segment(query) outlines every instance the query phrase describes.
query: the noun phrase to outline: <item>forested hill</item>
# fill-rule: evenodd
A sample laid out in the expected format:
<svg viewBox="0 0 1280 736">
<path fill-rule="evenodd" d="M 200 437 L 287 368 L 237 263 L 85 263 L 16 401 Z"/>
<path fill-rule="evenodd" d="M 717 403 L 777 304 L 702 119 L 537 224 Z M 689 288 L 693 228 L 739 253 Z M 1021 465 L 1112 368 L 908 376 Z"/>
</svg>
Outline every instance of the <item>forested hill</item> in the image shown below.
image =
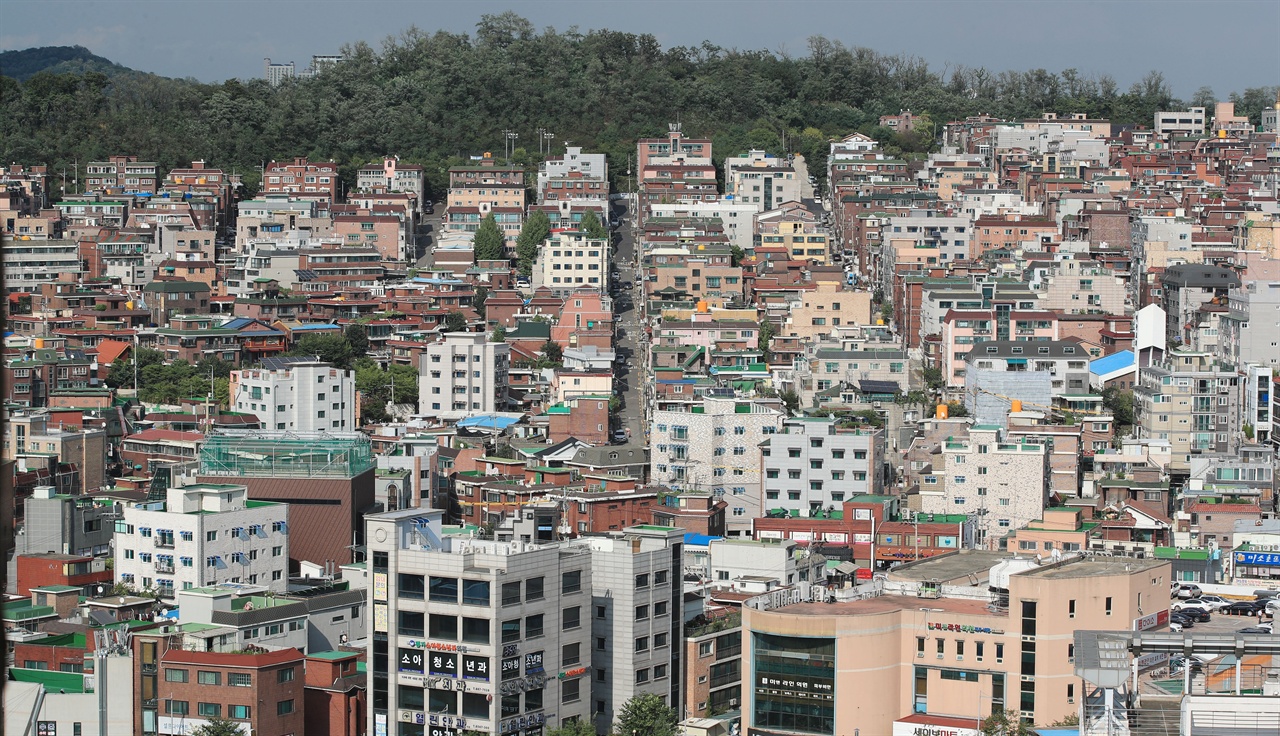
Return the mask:
<svg viewBox="0 0 1280 736">
<path fill-rule="evenodd" d="M 99 72 L 111 77 L 125 75 L 134 75 L 142 73 L 115 63 L 105 58 L 96 55 L 82 46 L 55 46 L 0 52 L 0 74 L 25 82 L 36 74 L 42 72 L 53 74 Z"/>
<path fill-rule="evenodd" d="M 687 134 L 712 136 L 718 156 L 732 155 L 752 147 L 802 152 L 820 164 L 828 138 L 861 129 L 906 152 L 926 150 L 930 143 L 877 128 L 878 116 L 908 108 L 939 123 L 973 114 L 1034 117 L 1045 111 L 1080 112 L 1121 122 L 1151 125 L 1153 112 L 1177 104 L 1161 74 L 1153 72 L 1126 90 L 1109 77 L 1088 77 L 1073 70 L 1005 72 L 959 67 L 935 70 L 916 57 L 885 55 L 815 36 L 804 57 L 712 46 L 662 48 L 654 37 L 606 30 L 537 31 L 529 21 L 509 13 L 484 17 L 473 34 L 431 33 L 412 28 L 375 49 L 363 43 L 344 49 L 346 60 L 316 77 L 272 88 L 260 80 L 205 84 L 146 75 L 126 77 L 36 74 L 24 83 L 0 77 L 0 161 L 64 165 L 124 152 L 170 167 L 198 158 L 246 174 L 246 182 L 256 187 L 257 169 L 264 161 L 301 155 L 338 162 L 349 184 L 356 167 L 389 152 L 425 166 L 433 190 L 439 193 L 447 166 L 472 153 L 503 150 L 503 130 L 519 133 L 517 158 L 533 164 L 538 148 L 535 129 L 551 130 L 557 149 L 566 142 L 609 153 L 615 181 L 622 181 L 635 138 L 665 132 L 668 122 L 681 121 Z M 1241 111 L 1256 119 L 1274 93 L 1257 88 L 1240 94 Z M 1195 102 L 1212 99 L 1213 91 L 1201 90 Z"/>
</svg>

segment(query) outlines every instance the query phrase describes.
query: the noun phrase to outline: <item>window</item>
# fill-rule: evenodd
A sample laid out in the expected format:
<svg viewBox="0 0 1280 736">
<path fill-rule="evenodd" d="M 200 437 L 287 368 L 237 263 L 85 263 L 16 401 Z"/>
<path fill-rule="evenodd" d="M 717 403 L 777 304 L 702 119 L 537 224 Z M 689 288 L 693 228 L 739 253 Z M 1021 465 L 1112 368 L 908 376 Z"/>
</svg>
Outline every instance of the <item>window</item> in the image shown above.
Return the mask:
<svg viewBox="0 0 1280 736">
<path fill-rule="evenodd" d="M 295 668 L 289 667 L 277 671 L 277 683 L 284 683 L 292 681 L 295 679 Z"/>
<path fill-rule="evenodd" d="M 217 718 L 221 717 L 221 704 L 200 702 L 198 705 L 198 715 L 204 717 L 212 717 Z"/>
<path fill-rule="evenodd" d="M 649 615 L 649 605 L 640 605 L 635 608 L 635 620 L 638 621 L 648 619 Z"/>
<path fill-rule="evenodd" d="M 641 589 L 649 587 L 649 576 L 646 572 L 635 576 L 635 589 Z"/>
<path fill-rule="evenodd" d="M 525 601 L 541 600 L 544 596 L 544 578 L 540 576 L 541 577 L 531 578 L 525 581 L 526 591 Z"/>
<path fill-rule="evenodd" d="M 502 635 L 501 639 L 502 643 L 508 643 L 520 641 L 521 623 L 521 619 L 514 619 L 502 622 Z"/>
<path fill-rule="evenodd" d="M 1112 615 L 1113 606 L 1112 605 L 1113 600 L 1112 597 L 1105 597 L 1105 615 L 1110 616 Z"/>
<path fill-rule="evenodd" d="M 654 603 L 654 616 L 657 617 L 666 615 L 668 605 L 666 601 L 659 601 Z"/>
<path fill-rule="evenodd" d="M 468 579 L 463 581 L 463 603 L 467 605 L 477 605 L 488 606 L 490 599 L 490 586 L 489 582 L 481 580 L 470 580 Z"/>
<path fill-rule="evenodd" d="M 607 648 L 607 637 L 596 637 L 595 641 L 596 643 L 595 648 L 599 651 L 605 651 Z"/>
<path fill-rule="evenodd" d="M 198 683 L 202 685 L 211 685 L 220 686 L 222 683 L 221 673 L 212 671 L 198 671 Z"/>
<path fill-rule="evenodd" d="M 561 700 L 564 704 L 576 702 L 580 700 L 580 689 L 581 679 L 563 681 L 561 685 L 562 696 Z M 528 693 L 526 696 L 526 704 L 528 699 Z"/>
<path fill-rule="evenodd" d="M 574 606 L 563 609 L 562 625 L 564 629 L 572 629 L 580 627 L 581 623 L 580 618 L 580 606 Z"/>
<path fill-rule="evenodd" d="M 635 651 L 638 652 L 648 651 L 649 647 L 649 636 L 642 636 L 635 639 Z"/>
<path fill-rule="evenodd" d="M 288 699 L 277 702 L 277 715 L 281 716 L 290 714 L 294 712 L 294 700 Z"/>
<path fill-rule="evenodd" d="M 658 633 L 654 635 L 654 648 L 661 648 L 667 646 L 667 641 L 668 633 Z"/>
<path fill-rule="evenodd" d="M 185 716 L 189 714 L 189 702 L 185 701 L 165 699 L 165 712 L 168 714 Z"/>
<path fill-rule="evenodd" d="M 521 599 L 521 583 L 517 581 L 513 582 L 503 583 L 501 590 L 502 594 L 502 605 L 515 605 L 520 603 Z"/>
<path fill-rule="evenodd" d="M 647 668 L 643 668 L 636 671 L 635 682 L 637 684 L 648 682 L 649 678 L 649 671 Z"/>
<path fill-rule="evenodd" d="M 569 594 L 576 593 L 581 591 L 581 571 L 570 571 L 562 574 L 562 594 Z"/>
<path fill-rule="evenodd" d="M 228 710 L 229 717 L 233 719 L 248 720 L 251 716 L 251 710 L 250 706 L 244 705 L 229 705 Z"/>
<path fill-rule="evenodd" d="M 1073 599 L 1068 601 L 1068 614 L 1069 618 L 1075 618 L 1076 612 L 1076 601 Z"/>
<path fill-rule="evenodd" d="M 656 679 L 664 679 L 667 675 L 667 665 L 656 665 L 653 669 L 653 677 L 656 681 Z"/>
<path fill-rule="evenodd" d="M 165 679 L 169 682 L 176 682 L 185 683 L 189 682 L 189 671 L 185 669 L 166 668 L 165 673 Z"/>
<path fill-rule="evenodd" d="M 430 600 L 440 602 L 457 603 L 458 599 L 458 582 L 457 578 L 450 578 L 436 577 L 432 576 L 430 579 Z"/>
<path fill-rule="evenodd" d="M 605 619 L 607 616 L 607 607 L 603 605 L 597 605 L 595 608 L 595 617 L 598 619 Z"/>
<path fill-rule="evenodd" d="M 668 570 L 660 570 L 655 572 L 655 585 L 660 585 L 668 583 Z"/>
<path fill-rule="evenodd" d="M 576 642 L 562 645 L 562 649 L 561 666 L 576 664 L 580 661 L 580 645 Z"/>
</svg>

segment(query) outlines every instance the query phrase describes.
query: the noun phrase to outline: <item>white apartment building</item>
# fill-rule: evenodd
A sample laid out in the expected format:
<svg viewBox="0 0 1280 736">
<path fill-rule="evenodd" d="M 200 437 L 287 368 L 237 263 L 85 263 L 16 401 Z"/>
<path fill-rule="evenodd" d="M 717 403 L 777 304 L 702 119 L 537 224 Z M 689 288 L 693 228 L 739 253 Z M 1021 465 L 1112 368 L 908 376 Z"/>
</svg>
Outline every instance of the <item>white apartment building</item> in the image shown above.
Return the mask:
<svg viewBox="0 0 1280 736">
<path fill-rule="evenodd" d="M 760 490 L 760 442 L 780 431 L 787 414 L 778 400 L 741 400 L 707 397 L 698 402 L 662 401 L 652 415 L 650 474 L 652 483 L 666 485 L 676 490 L 693 489 L 708 491 L 728 502 L 727 527 L 731 535 L 739 536 L 750 533 L 751 520 L 762 513 Z"/>
<path fill-rule="evenodd" d="M 807 582 L 822 582 L 825 578 L 825 558 L 797 545 L 795 541 L 781 538 L 782 532 L 762 532 L 759 539 L 713 539 L 708 543 L 705 566 L 691 566 L 692 571 L 716 585 L 737 589 L 750 588 L 752 584 L 763 579 L 775 581 L 777 586 L 789 586 Z"/>
<path fill-rule="evenodd" d="M 7 235 L 2 238 L 2 259 L 4 289 L 6 294 L 38 292 L 41 284 L 57 281 L 61 276 L 69 274 L 74 275 L 82 273 L 78 242 L 71 240 L 24 240 Z"/>
<path fill-rule="evenodd" d="M 1203 135 L 1206 127 L 1206 111 L 1204 107 L 1192 107 L 1185 111 L 1180 112 L 1172 111 L 1157 111 L 1154 115 L 1154 129 L 1156 134 L 1162 136 L 1181 136 L 1186 137 Z"/>
<path fill-rule="evenodd" d="M 801 201 L 801 184 L 792 165 L 784 160 L 771 156 L 760 150 L 752 150 L 743 155 L 726 159 L 724 164 L 726 196 L 756 206 L 758 211 L 768 211 L 785 202 Z"/>
<path fill-rule="evenodd" d="M 424 208 L 425 186 L 425 176 L 423 166 L 401 163 L 398 156 L 386 156 L 380 162 L 376 162 L 360 167 L 357 171 L 357 190 L 364 192 L 398 192 L 416 195 L 418 209 Z"/>
<path fill-rule="evenodd" d="M 592 708 L 593 554 L 585 545 L 508 543 L 444 534 L 441 509 L 409 509 L 366 516 L 373 614 L 368 620 L 371 703 L 367 727 L 368 733 L 403 733 L 396 723 L 422 724 L 432 733 L 478 732 L 488 734 L 537 733 L 560 726 L 572 719 L 589 719 Z"/>
<path fill-rule="evenodd" d="M 977 517 L 978 547 L 993 549 L 1001 545 L 1008 534 L 1042 517 L 1048 494 L 1048 454 L 1044 445 L 1024 443 L 1006 437 L 1003 429 L 994 426 L 976 425 L 969 428 L 968 436 L 953 436 L 943 442 L 941 463 L 934 462 L 933 474 L 923 476 L 920 485 L 921 512 L 932 514 L 964 514 Z"/>
<path fill-rule="evenodd" d="M 122 519 L 116 522 L 114 581 L 143 591 L 154 590 L 171 599 L 176 591 L 231 582 L 264 586 L 274 591 L 285 592 L 288 579 L 289 549 L 289 504 L 249 500 L 246 486 L 218 484 L 176 485 L 168 489 L 166 501 L 145 501 L 124 505 Z"/>
<path fill-rule="evenodd" d="M 535 288 L 546 287 L 552 289 L 557 295 L 564 296 L 579 288 L 589 288 L 607 292 L 610 254 L 610 245 L 608 239 L 592 239 L 583 231 L 560 231 L 552 234 L 540 247 L 533 269 L 533 284 Z"/>
<path fill-rule="evenodd" d="M 540 164 L 537 176 L 537 191 L 542 192 L 551 180 L 566 177 L 578 172 L 586 179 L 598 181 L 607 181 L 608 177 L 607 159 L 605 153 L 583 153 L 581 146 L 568 146 L 563 156 L 549 158 Z"/>
<path fill-rule="evenodd" d="M 762 509 L 767 510 L 782 508 L 808 515 L 823 509 L 841 509 L 844 501 L 866 494 L 878 494 L 883 488 L 883 467 L 885 456 L 885 437 L 882 429 L 840 429 L 835 418 L 787 419 L 780 431 L 769 436 L 759 446 L 763 476 L 761 481 Z"/>
<path fill-rule="evenodd" d="M 352 431 L 357 429 L 354 372 L 341 370 L 321 361 L 309 359 L 296 362 L 290 360 L 283 367 L 272 369 L 254 369 L 234 371 L 230 374 L 230 403 L 234 411 L 255 414 L 264 428 L 278 430 L 316 432 L 323 431 Z"/>
<path fill-rule="evenodd" d="M 908 215 L 889 217 L 882 231 L 882 239 L 885 243 L 896 241 L 911 241 L 914 248 L 937 247 L 940 261 L 964 260 L 970 257 L 970 245 L 973 234 L 973 220 L 966 216 L 949 217 L 936 215 L 930 210 L 912 210 Z"/>
<path fill-rule="evenodd" d="M 721 197 L 710 201 L 685 201 L 650 204 L 650 210 L 654 218 L 695 218 L 720 220 L 730 245 L 735 245 L 750 254 L 754 249 L 754 216 L 761 211 L 759 206 L 739 199 Z"/>
<path fill-rule="evenodd" d="M 683 619 L 682 556 L 684 529 L 641 524 L 604 537 L 584 537 L 576 542 L 588 546 L 591 552 L 592 626 L 592 706 L 597 732 L 607 733 L 627 701 L 639 695 L 652 694 L 662 698 L 669 705 L 681 713 L 681 651 Z"/>
<path fill-rule="evenodd" d="M 510 359 L 510 346 L 505 343 L 491 343 L 485 333 L 456 332 L 444 334 L 437 342 L 430 344 L 421 357 L 419 383 L 419 412 L 426 416 L 459 418 L 464 416 L 506 410 L 508 403 L 508 374 Z"/>
</svg>

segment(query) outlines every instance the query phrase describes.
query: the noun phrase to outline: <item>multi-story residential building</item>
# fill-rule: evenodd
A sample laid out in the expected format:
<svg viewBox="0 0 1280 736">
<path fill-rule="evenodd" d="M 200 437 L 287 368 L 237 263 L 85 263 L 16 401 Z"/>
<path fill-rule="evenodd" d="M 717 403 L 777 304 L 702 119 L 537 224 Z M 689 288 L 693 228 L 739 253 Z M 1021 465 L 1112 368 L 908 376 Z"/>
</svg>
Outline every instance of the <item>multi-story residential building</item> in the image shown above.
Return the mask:
<svg viewBox="0 0 1280 736">
<path fill-rule="evenodd" d="M 142 287 L 143 297 L 152 314 L 152 323 L 156 325 L 167 325 L 172 317 L 180 315 L 200 315 L 208 313 L 210 290 L 209 284 L 197 281 L 161 280 L 148 282 Z"/>
<path fill-rule="evenodd" d="M 333 218 L 333 234 L 344 242 L 348 247 L 362 245 L 375 248 L 383 260 L 396 262 L 406 260 L 412 256 L 411 249 L 412 240 L 410 231 L 413 222 L 406 222 L 400 216 L 378 213 L 380 214 L 348 214 L 338 215 Z"/>
<path fill-rule="evenodd" d="M 798 202 L 790 202 L 773 209 L 759 213 L 754 219 L 754 234 L 757 242 L 763 246 L 780 246 L 785 248 L 792 259 L 811 262 L 816 265 L 828 265 L 833 257 L 826 227 L 819 222 L 815 213 Z"/>
<path fill-rule="evenodd" d="M 974 399 L 968 405 L 975 406 L 978 402 L 977 393 L 1001 393 L 999 385 L 986 385 L 974 379 L 978 374 L 974 369 L 984 372 L 1007 373 L 1047 373 L 1053 398 L 1090 393 L 1089 355 L 1083 347 L 1073 342 L 1050 340 L 1023 341 L 1019 340 L 991 340 L 975 343 L 968 352 L 963 383 Z M 1030 322 L 1036 323 L 1034 316 Z"/>
<path fill-rule="evenodd" d="M 14 555 L 20 555 L 50 552 L 89 556 L 104 556 L 110 553 L 116 510 L 112 504 L 79 495 L 57 492 L 54 486 L 37 486 L 31 496 L 21 500 L 19 511 L 21 533 L 15 536 Z M 17 581 L 17 575 L 10 573 L 8 580 L 12 585 Z M 10 570 L 16 574 L 15 567 Z"/>
<path fill-rule="evenodd" d="M 106 193 L 138 192 L 152 194 L 157 191 L 158 169 L 156 162 L 139 162 L 137 156 L 121 156 L 109 156 L 107 161 L 90 162 L 86 165 L 85 178 L 85 191 L 94 191 Z"/>
<path fill-rule="evenodd" d="M 141 688 L 143 713 L 141 733 L 156 733 L 162 736 L 188 734 L 215 718 L 228 719 L 244 732 L 259 734 L 301 734 L 305 732 L 304 656 L 298 649 L 287 648 L 268 651 L 221 653 L 190 650 L 173 646 L 161 653 L 158 663 L 142 663 L 140 670 L 145 681 L 149 675 L 155 682 L 154 689 Z M 146 723 L 153 718 L 156 731 L 147 731 Z M 144 697 L 149 692 L 156 694 L 154 700 Z"/>
<path fill-rule="evenodd" d="M 785 421 L 781 430 L 767 437 L 759 446 L 760 462 L 763 473 L 760 491 L 763 509 L 770 510 L 781 508 L 796 512 L 812 513 L 824 509 L 840 508 L 845 500 L 866 494 L 878 495 L 884 486 L 886 457 L 884 431 L 879 429 L 842 428 L 835 418 L 806 418 Z"/>
<path fill-rule="evenodd" d="M 705 300 L 718 306 L 743 302 L 743 268 L 733 265 L 732 249 L 723 244 L 702 245 L 652 249 L 647 256 L 647 262 L 650 267 L 650 282 L 645 286 L 651 294 L 673 289 L 681 294 L 672 294 L 666 298 L 675 300 L 683 294 L 684 300 L 694 301 Z"/>
<path fill-rule="evenodd" d="M 801 183 L 791 163 L 767 155 L 763 150 L 753 150 L 736 157 L 727 158 L 724 163 L 726 196 L 755 205 L 760 212 L 769 211 L 786 202 L 796 202 L 800 201 Z"/>
<path fill-rule="evenodd" d="M 668 134 L 660 138 L 640 139 L 637 143 L 637 181 L 643 182 L 656 176 L 652 170 L 656 167 L 675 165 L 712 166 L 712 141 L 708 139 L 697 139 L 687 138 L 683 135 L 680 124 L 670 124 Z"/>
<path fill-rule="evenodd" d="M 608 239 L 592 239 L 585 231 L 561 230 L 550 235 L 540 248 L 533 269 L 533 288 L 548 287 L 558 296 L 565 296 L 577 289 L 584 288 L 607 292 L 611 251 Z"/>
<path fill-rule="evenodd" d="M 379 162 L 374 162 L 357 169 L 357 189 L 362 192 L 377 193 L 397 192 L 415 195 L 417 208 L 421 211 L 426 205 L 425 174 L 422 166 L 400 162 L 399 156 L 386 156 Z"/>
<path fill-rule="evenodd" d="M 99 365 L 81 350 L 60 350 L 49 347 L 38 347 L 27 355 L 7 361 L 4 365 L 4 399 L 12 405 L 36 408 L 48 406 L 52 395 L 58 391 L 96 387 L 99 383 L 97 376 Z"/>
<path fill-rule="evenodd" d="M 537 188 L 540 203 L 551 201 L 608 199 L 608 167 L 606 155 L 602 153 L 584 153 L 579 146 L 568 146 L 562 156 L 549 157 L 539 165 L 537 177 Z"/>
<path fill-rule="evenodd" d="M 1160 289 L 1161 269 L 1185 263 L 1201 263 L 1202 253 L 1192 244 L 1192 220 L 1170 215 L 1138 215 L 1130 219 L 1130 302 L 1136 310 L 1153 303 L 1161 304 Z"/>
<path fill-rule="evenodd" d="M 401 722 L 438 730 L 499 734 L 558 727 L 570 721 L 591 719 L 594 604 L 592 582 L 596 558 L 588 545 L 507 543 L 444 534 L 441 509 L 407 509 L 366 516 L 373 612 L 365 635 L 370 639 L 369 672 L 372 696 L 367 732 L 381 733 Z"/>
<path fill-rule="evenodd" d="M 236 231 L 237 245 L 242 248 L 254 240 L 295 241 L 307 238 L 330 235 L 332 229 L 327 206 L 322 210 L 318 201 L 297 198 L 287 193 L 274 193 L 237 203 Z"/>
<path fill-rule="evenodd" d="M 901 241 L 910 243 L 912 248 L 937 248 L 940 261 L 950 261 L 963 260 L 971 257 L 971 246 L 973 239 L 973 221 L 965 216 L 944 216 L 930 210 L 912 210 L 903 216 L 891 217 L 884 228 L 882 236 L 885 242 Z"/>
<path fill-rule="evenodd" d="M 1066 314 L 1098 313 L 1105 314 L 1122 314 L 1126 311 L 1128 293 L 1126 280 L 1117 275 L 1113 269 L 1098 266 L 1093 260 L 1067 259 L 1057 263 L 1042 280 L 1032 282 L 1032 288 L 1037 291 L 1038 309 Z"/>
<path fill-rule="evenodd" d="M 1241 286 L 1228 291 L 1227 310 L 1221 314 L 1217 355 L 1238 366 L 1246 364 L 1273 367 L 1280 363 L 1280 281 L 1245 278 Z"/>
<path fill-rule="evenodd" d="M 1134 388 L 1134 421 L 1140 436 L 1144 438 L 1169 441 L 1171 448 L 1170 473 L 1188 473 L 1192 453 L 1232 454 L 1238 446 L 1243 419 L 1240 376 L 1234 368 L 1223 365 L 1212 354 L 1173 350 L 1148 364 L 1139 366 L 1137 384 Z"/>
<path fill-rule="evenodd" d="M 983 548 L 1002 547 L 1008 534 L 1042 517 L 1048 498 L 1048 455 L 1045 445 L 1012 441 L 1000 427 L 976 425 L 969 428 L 967 436 L 951 436 L 941 446 L 942 458 L 934 463 L 933 474 L 923 476 L 920 485 L 920 510 L 930 514 L 967 514 L 977 517 L 978 547 Z"/>
<path fill-rule="evenodd" d="M 729 533 L 736 536 L 749 532 L 751 519 L 762 514 L 761 497 L 757 491 L 761 485 L 759 444 L 782 429 L 786 413 L 776 400 L 741 400 L 708 397 L 698 401 L 661 401 L 652 415 L 653 429 L 649 439 L 652 448 L 650 477 L 652 482 L 667 485 L 675 489 L 694 488 L 710 492 L 729 503 L 728 520 Z"/>
<path fill-rule="evenodd" d="M 745 253 L 752 253 L 756 241 L 753 229 L 753 219 L 759 211 L 756 205 L 729 198 L 719 197 L 708 201 L 690 200 L 670 202 L 654 202 L 649 204 L 648 209 L 652 218 L 669 218 L 673 220 L 692 219 L 717 220 L 721 225 L 730 245 L 739 247 Z"/>
<path fill-rule="evenodd" d="M 510 344 L 490 342 L 486 333 L 445 333 L 442 339 L 428 346 L 421 357 L 419 369 L 419 412 L 429 416 L 457 416 L 504 411 L 508 408 L 508 371 L 510 363 Z"/>
<path fill-rule="evenodd" d="M 1196 313 L 1208 303 L 1226 306 L 1230 292 L 1241 288 L 1240 276 L 1229 268 L 1197 264 L 1185 264 L 1167 267 L 1160 278 L 1160 303 L 1166 314 L 1166 341 L 1171 345 L 1191 343 L 1193 334 L 1199 327 L 1200 321 Z"/>
<path fill-rule="evenodd" d="M 821 586 L 801 586 L 796 594 L 765 594 L 743 603 L 743 726 L 746 733 L 893 734 L 978 732 L 981 721 L 1001 710 L 1036 723 L 1052 722 L 1075 714 L 1086 692 L 1073 667 L 1076 630 L 1154 628 L 1152 602 L 1167 599 L 1171 570 L 1168 561 L 1077 557 L 1053 564 L 1008 563 L 1004 554 L 960 552 L 904 565 L 888 573 L 883 595 L 858 600 L 829 597 Z M 922 612 L 921 597 L 930 599 Z"/>
<path fill-rule="evenodd" d="M 44 409 L 18 409 L 7 411 L 2 455 L 4 459 L 19 460 L 29 469 L 46 468 L 51 472 L 53 483 L 59 493 L 79 494 L 96 492 L 105 487 L 107 482 L 106 467 L 109 448 L 106 429 L 80 426 L 68 427 L 51 420 L 50 414 Z"/>
<path fill-rule="evenodd" d="M 597 732 L 607 732 L 628 700 L 641 695 L 657 695 L 679 714 L 681 706 L 683 600 L 682 571 L 684 529 L 641 524 L 604 537 L 587 537 L 581 541 L 591 550 L 592 634 L 591 652 L 593 713 Z"/>
<path fill-rule="evenodd" d="M 356 402 L 354 373 L 314 359 L 284 359 L 284 364 L 248 370 L 233 371 L 230 376 L 230 404 L 234 411 L 255 414 L 264 427 L 282 430 L 319 431 L 350 431 L 357 428 L 355 414 Z"/>
<path fill-rule="evenodd" d="M 248 489 L 242 485 L 201 483 L 182 485 L 179 479 L 167 491 L 165 501 L 144 501 L 125 505 L 115 538 L 116 560 L 114 572 L 116 582 L 141 590 L 154 590 L 171 599 L 177 591 L 228 582 L 261 585 L 282 593 L 287 585 L 289 561 L 289 504 L 248 500 Z"/>
<path fill-rule="evenodd" d="M 2 251 L 3 279 L 5 294 L 31 294 L 39 292 L 42 284 L 57 281 L 67 274 L 78 275 L 82 273 L 79 244 L 73 240 L 36 240 L 24 239 L 5 233 L 0 241 Z"/>
<path fill-rule="evenodd" d="M 322 199 L 331 203 L 338 200 L 340 180 L 337 163 L 331 162 L 312 163 L 305 157 L 295 157 L 291 162 L 271 161 L 265 166 L 262 178 L 262 191 L 263 195 L 278 194 L 285 194 L 304 200 L 313 200 Z"/>
<path fill-rule="evenodd" d="M 830 335 L 835 327 L 872 324 L 871 305 L 872 293 L 847 289 L 840 282 L 822 281 L 817 283 L 815 288 L 797 294 L 798 303 L 793 302 L 777 334 L 809 340 L 814 340 L 823 335 Z"/>
<path fill-rule="evenodd" d="M 1175 112 L 1158 111 L 1154 113 L 1154 131 L 1158 136 L 1181 137 L 1192 137 L 1201 136 L 1205 133 L 1206 117 L 1205 107 L 1190 107 L 1187 111 Z"/>
<path fill-rule="evenodd" d="M 487 156 L 473 160 L 473 165 L 450 167 L 449 174 L 448 208 L 450 212 L 460 208 L 477 208 L 483 215 L 493 210 L 515 208 L 523 210 L 526 201 L 525 188 L 525 172 L 522 167 L 498 164 L 494 159 Z"/>
</svg>

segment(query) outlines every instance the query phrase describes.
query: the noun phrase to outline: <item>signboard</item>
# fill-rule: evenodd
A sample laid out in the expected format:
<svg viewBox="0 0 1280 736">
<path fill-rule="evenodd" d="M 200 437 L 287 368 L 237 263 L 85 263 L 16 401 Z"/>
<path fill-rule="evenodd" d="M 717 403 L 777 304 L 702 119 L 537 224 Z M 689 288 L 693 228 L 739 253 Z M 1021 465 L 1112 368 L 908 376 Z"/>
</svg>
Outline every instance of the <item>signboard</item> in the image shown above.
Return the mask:
<svg viewBox="0 0 1280 736">
<path fill-rule="evenodd" d="M 874 576 L 873 570 L 869 568 L 860 568 L 855 571 L 855 579 L 860 580 L 872 580 Z"/>
<path fill-rule="evenodd" d="M 1233 552 L 1235 565 L 1264 566 L 1273 567 L 1280 566 L 1280 552 Z"/>
<path fill-rule="evenodd" d="M 500 723 L 498 733 L 503 734 L 517 732 L 523 729 L 538 729 L 546 722 L 546 715 L 539 713 L 514 718 Z"/>
<path fill-rule="evenodd" d="M 375 601 L 388 601 L 388 573 L 374 573 L 373 580 L 373 597 Z"/>
<path fill-rule="evenodd" d="M 872 520 L 872 510 L 867 508 L 859 508 L 853 510 L 853 518 L 857 520 Z"/>
<path fill-rule="evenodd" d="M 975 728 L 970 728 L 954 725 L 933 724 L 914 722 L 894 721 L 892 736 L 981 736 L 981 732 Z"/>
<path fill-rule="evenodd" d="M 587 672 L 587 667 L 578 667 L 564 671 L 559 674 L 558 679 L 567 679 L 581 676 Z"/>
<path fill-rule="evenodd" d="M 528 653 L 525 656 L 525 674 L 540 673 L 544 671 L 543 660 L 543 651 Z"/>
<path fill-rule="evenodd" d="M 1140 671 L 1163 665 L 1168 661 L 1169 657 L 1168 653 L 1158 652 L 1147 654 L 1137 658 L 1135 664 Z"/>
<path fill-rule="evenodd" d="M 1141 632 L 1161 627 L 1169 623 L 1169 611 L 1164 609 L 1133 620 L 1133 631 Z"/>
<path fill-rule="evenodd" d="M 872 542 L 872 535 L 867 533 L 854 533 L 854 542 L 862 544 L 868 544 Z"/>
<path fill-rule="evenodd" d="M 57 728 L 56 721 L 37 721 L 37 736 L 57 736 Z"/>
<path fill-rule="evenodd" d="M 760 539 L 783 539 L 783 532 L 779 530 L 762 530 L 757 533 L 757 537 Z"/>
<path fill-rule="evenodd" d="M 926 625 L 929 631 L 944 631 L 962 633 L 981 633 L 985 634 L 1000 633 L 1004 633 L 999 630 L 994 630 L 988 627 L 979 627 L 967 625 L 930 622 Z"/>
<path fill-rule="evenodd" d="M 758 679 L 758 686 L 766 688 L 776 688 L 790 691 L 809 692 L 828 694 L 833 694 L 833 684 L 830 680 L 823 678 L 810 680 L 780 677 L 769 675 L 760 675 Z"/>
<path fill-rule="evenodd" d="M 469 650 L 466 646 L 448 642 L 437 642 L 426 640 L 409 639 L 405 642 L 406 646 L 414 648 L 448 652 L 465 652 Z"/>
<path fill-rule="evenodd" d="M 504 680 L 519 677 L 520 671 L 520 657 L 515 657 L 503 659 L 501 663 L 501 678 Z"/>
<path fill-rule="evenodd" d="M 437 675 L 451 677 L 456 677 L 458 673 L 458 655 L 453 653 L 448 653 L 432 652 L 429 658 L 429 671 L 431 675 Z"/>
<path fill-rule="evenodd" d="M 835 533 L 827 532 L 822 534 L 823 541 L 831 543 L 843 544 L 847 542 L 848 538 L 848 533 Z"/>
<path fill-rule="evenodd" d="M 387 736 L 387 714 L 375 714 L 375 729 L 374 736 Z"/>
<path fill-rule="evenodd" d="M 806 531 L 797 531 L 791 533 L 791 539 L 797 542 L 808 542 L 812 541 L 813 533 Z"/>
<path fill-rule="evenodd" d="M 374 619 L 374 631 L 379 632 L 388 632 L 388 606 L 384 604 L 375 603 L 373 607 Z"/>
<path fill-rule="evenodd" d="M 465 679 L 471 679 L 489 681 L 489 668 L 490 662 L 489 658 L 469 655 L 463 656 L 463 664 L 462 677 Z"/>
<path fill-rule="evenodd" d="M 424 672 L 425 654 L 423 651 L 415 649 L 400 648 L 398 659 L 398 671 L 421 674 Z"/>
<path fill-rule="evenodd" d="M 957 548 L 958 544 L 957 537 L 953 536 L 937 536 L 935 539 L 935 546 L 941 548 Z"/>
</svg>

